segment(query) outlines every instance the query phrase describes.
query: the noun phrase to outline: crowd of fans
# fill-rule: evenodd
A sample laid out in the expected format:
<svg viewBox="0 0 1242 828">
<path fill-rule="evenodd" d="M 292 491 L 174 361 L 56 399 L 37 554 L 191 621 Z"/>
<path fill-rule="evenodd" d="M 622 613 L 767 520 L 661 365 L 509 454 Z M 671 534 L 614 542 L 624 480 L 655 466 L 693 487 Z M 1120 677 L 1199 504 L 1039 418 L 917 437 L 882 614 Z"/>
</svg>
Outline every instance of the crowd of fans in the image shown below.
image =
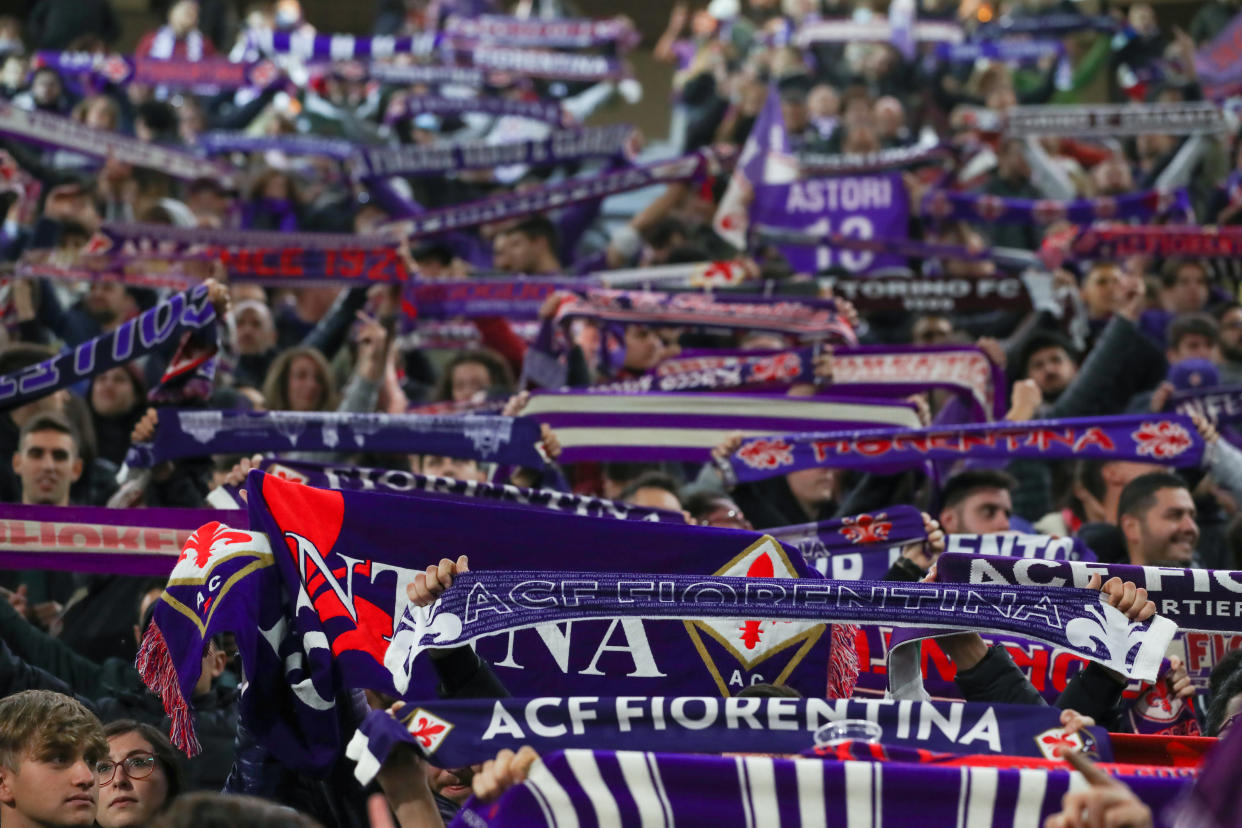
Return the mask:
<svg viewBox="0 0 1242 828">
<path fill-rule="evenodd" d="M 672 107 L 670 136 L 648 136 L 644 159 L 727 145 L 742 150 L 770 94 L 777 96 L 791 152 L 867 154 L 939 139 L 954 159 L 904 169 L 911 239 L 1049 255 L 1070 230 L 1065 222 L 994 224 L 933 220 L 919 208 L 931 187 L 1017 198 L 1063 200 L 1185 188 L 1197 226 L 1242 224 L 1242 135 L 1226 106 L 1224 133 L 1115 137 L 1005 136 L 994 120 L 1019 104 L 1202 101 L 1194 54 L 1238 12 L 1234 0 L 1203 2 L 1186 30 L 1162 25 L 1146 2 L 1115 9 L 1035 0 L 920 2 L 918 20 L 962 21 L 968 32 L 990 20 L 1029 21 L 1057 13 L 1113 23 L 1054 32 L 1065 52 L 1030 63 L 944 60 L 925 42 L 906 54 L 896 43 L 824 40 L 800 48 L 791 34 L 815 18 L 881 21 L 884 10 L 826 0 L 714 0 L 705 7 L 676 3 L 652 54 L 674 67 L 672 90 L 645 89 L 642 107 Z M 209 811 L 242 824 L 306 824 L 306 818 L 244 797 L 216 801 L 189 792 L 225 790 L 265 797 L 335 825 L 367 824 L 363 790 L 340 780 L 308 780 L 271 765 L 237 721 L 238 675 L 227 638 L 210 643 L 193 703 L 203 753 L 188 764 L 168 744 L 165 711 L 131 666 L 163 581 L 34 569 L 0 573 L 0 820 L 6 825 L 141 825 L 195 825 Z M 1213 425 L 1197 421 L 1209 448 L 1202 470 L 1132 462 L 1020 460 L 935 481 L 917 472 L 879 476 L 818 468 L 728 488 L 713 466 L 617 462 L 564 467 L 572 490 L 684 513 L 694 524 L 750 530 L 806 523 L 906 502 L 924 508 L 947 533 L 1039 532 L 1081 537 L 1103 562 L 1242 570 L 1242 456 Z M 0 18 L 0 96 L 14 107 L 62 115 L 94 128 L 192 152 L 206 132 L 236 129 L 274 138 L 310 133 L 372 145 L 530 139 L 553 127 L 511 115 L 391 115 L 411 93 L 431 93 L 266 53 L 263 32 L 314 32 L 296 0 L 235 5 L 225 0 L 154 2 L 167 23 L 138 39 L 137 56 L 176 60 L 272 58 L 285 79 L 266 88 L 204 94 L 132 84 L 87 86 L 38 59 L 39 51 L 113 53 L 121 29 L 108 0 L 37 0 L 24 19 Z M 921 314 L 839 305 L 864 344 L 976 344 L 1005 372 L 1011 421 L 1162 411 L 1174 392 L 1242 383 L 1242 310 L 1229 260 L 1140 256 L 1054 262 L 1049 297 L 1032 310 Z M 419 325 L 408 319 L 400 286 L 272 288 L 237 280 L 214 295 L 225 321 L 210 408 L 310 412 L 460 411 L 488 401 L 521 413 L 530 330 L 501 316 Z M 632 158 L 548 168 L 509 167 L 388 181 L 385 193 L 361 184 L 342 161 L 281 147 L 230 156 L 242 182 L 180 181 L 160 172 L 3 138 L 3 164 L 32 183 L 7 193 L 0 242 L 7 263 L 40 249 L 68 265 L 106 220 L 211 229 L 372 233 L 397 213 L 392 198 L 429 210 L 612 167 Z M 866 278 L 840 270 L 798 273 L 773 245 L 738 250 L 712 229 L 728 180 L 727 174 L 625 197 L 626 215 L 596 201 L 404 245 L 407 267 L 422 280 L 497 275 L 567 276 L 612 269 L 730 260 L 777 285 L 814 285 L 817 277 Z M 173 354 L 167 350 L 0 414 L 0 502 L 54 506 L 203 507 L 212 488 L 240 480 L 259 459 L 227 455 L 137 470 L 124 466 L 130 444 L 148 439 L 158 423 L 147 399 Z M 12 374 L 109 331 L 161 300 L 164 291 L 122 281 L 13 278 L 5 284 L 0 376 Z M 733 335 L 629 325 L 617 339 L 617 360 L 600 359 L 602 330 L 579 324 L 571 329 L 570 385 L 584 386 L 637 377 L 685 347 L 788 348 L 795 343 L 765 332 Z M 425 770 L 410 754 L 380 775 L 400 825 L 433 825 L 473 792 L 487 797 L 520 780 L 535 757 L 525 751 L 468 772 L 427 769 L 428 795 L 408 781 Z M 1006 651 L 967 633 L 945 645 L 966 698 L 1042 704 Z M 493 72 L 480 95 L 560 102 L 568 125 L 620 99 L 636 100 L 634 80 L 564 81 Z M 1119 729 L 1122 683 L 1102 668 L 1087 667 L 1060 705 Z M 1218 736 L 1242 704 L 1242 661 L 1234 654 L 1219 662 L 1210 695 L 1198 698 L 1204 734 Z M 482 481 L 495 469 L 460 457 L 336 456 L 344 462 Z M 388 0 L 374 21 L 376 35 L 428 32 L 448 5 Z M 988 260 L 909 261 L 910 274 L 992 278 L 999 267 Z M 911 547 L 888 574 L 894 580 L 922 580 L 943 544 Z M 463 566 L 458 561 L 421 576 L 410 598 L 430 602 Z M 523 1 L 497 12 L 545 18 L 578 16 L 559 4 Z M 447 679 L 448 686 L 486 682 L 487 665 L 475 660 Z M 1162 679 L 1180 699 L 1195 694 L 1177 660 Z M 929 390 L 918 399 L 929 422 L 946 404 L 944 392 Z M 827 349 L 817 365 L 818 388 L 831 388 L 834 359 Z M 1121 587 L 1105 589 L 1135 615 L 1151 611 Z M 511 482 L 551 486 L 551 478 L 518 469 Z M 557 293 L 540 314 L 546 324 L 566 295 Z M 1131 821 L 1107 824 L 1151 824 L 1127 799 Z M 732 438 L 715 450 L 722 459 L 738 447 Z"/>
</svg>

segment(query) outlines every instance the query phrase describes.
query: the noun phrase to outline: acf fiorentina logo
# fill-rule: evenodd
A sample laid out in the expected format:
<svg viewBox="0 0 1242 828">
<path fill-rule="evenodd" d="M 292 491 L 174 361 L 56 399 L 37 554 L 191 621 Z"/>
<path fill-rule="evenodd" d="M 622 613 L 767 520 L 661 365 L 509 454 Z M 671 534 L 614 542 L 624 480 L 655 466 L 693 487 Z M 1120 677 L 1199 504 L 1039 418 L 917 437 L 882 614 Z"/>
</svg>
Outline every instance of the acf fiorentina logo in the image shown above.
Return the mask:
<svg viewBox="0 0 1242 828">
<path fill-rule="evenodd" d="M 1108 196 L 1101 196 L 1094 199 L 1094 211 L 1096 219 L 1110 219 L 1115 218 L 1118 212 L 1118 202 L 1114 197 Z"/>
<path fill-rule="evenodd" d="M 449 722 L 422 708 L 417 708 L 407 717 L 401 720 L 410 733 L 417 741 L 424 755 L 431 755 L 439 748 L 454 726 Z"/>
<path fill-rule="evenodd" d="M 975 209 L 980 218 L 990 221 L 994 221 L 1000 218 L 1006 211 L 1006 206 L 1004 202 L 1000 197 L 988 195 L 979 196 L 976 202 Z"/>
<path fill-rule="evenodd" d="M 842 527 L 839 531 L 843 536 L 855 544 L 868 544 L 880 542 L 887 540 L 893 524 L 885 519 L 887 514 L 881 513 L 874 516 L 866 514 L 855 517 L 847 517 L 842 520 Z"/>
<path fill-rule="evenodd" d="M 1168 420 L 1157 422 L 1144 422 L 1140 428 L 1131 435 L 1137 446 L 1137 453 L 1141 456 L 1149 456 L 1156 459 L 1167 459 L 1179 456 L 1193 446 L 1193 439 L 1187 430 L 1179 424 Z"/>
<path fill-rule="evenodd" d="M 1064 728 L 1053 728 L 1039 734 L 1035 737 L 1036 743 L 1044 757 L 1048 759 L 1059 759 L 1065 751 L 1081 751 L 1089 753 L 1096 752 L 1095 740 L 1088 731 L 1078 731 L 1067 734 Z"/>
<path fill-rule="evenodd" d="M 786 680 L 823 634 L 826 627 L 822 623 L 748 619 L 740 622 L 736 619 L 704 619 L 684 622 L 692 641 L 724 697 L 730 697 L 729 684 L 722 675 L 722 670 L 705 648 L 701 634 L 705 634 L 716 641 L 747 671 L 754 669 L 756 665 L 789 648 L 798 646 L 793 655 L 775 675 L 764 677 L 767 681 L 779 684 Z M 789 560 L 783 547 L 770 537 L 764 536 L 714 573 L 719 576 L 767 578 L 798 578 L 798 572 Z"/>
<path fill-rule="evenodd" d="M 128 63 L 123 57 L 116 55 L 107 57 L 99 66 L 98 69 L 99 74 L 113 83 L 119 84 L 124 82 L 128 77 L 130 73 L 130 68 Z"/>
<path fill-rule="evenodd" d="M 1184 706 L 1184 701 L 1168 693 L 1167 683 L 1160 679 L 1148 690 L 1140 695 L 1134 706 L 1135 713 L 1149 721 L 1165 723 L 1174 721 L 1180 714 Z"/>
<path fill-rule="evenodd" d="M 264 533 L 235 530 L 218 522 L 211 522 L 199 528 L 188 538 L 172 571 L 161 599 L 190 620 L 201 633 L 205 631 L 215 607 L 235 583 L 256 570 L 272 565 L 273 558 Z"/>
<path fill-rule="evenodd" d="M 788 352 L 761 359 L 755 363 L 752 373 L 755 382 L 778 382 L 795 379 L 802 371 L 802 364 L 801 357 L 795 352 Z"/>
<path fill-rule="evenodd" d="M 778 438 L 773 439 L 761 438 L 746 443 L 737 453 L 738 457 L 751 468 L 760 469 L 772 469 L 793 464 L 792 450 L 793 446 L 785 440 Z"/>
<path fill-rule="evenodd" d="M 309 480 L 308 476 L 281 464 L 276 463 L 270 466 L 265 472 L 281 479 L 301 484 L 306 484 Z"/>
<path fill-rule="evenodd" d="M 265 60 L 258 63 L 251 68 L 249 75 L 250 81 L 252 86 L 265 87 L 275 81 L 279 73 L 279 71 L 275 64 L 269 60 Z"/>
</svg>

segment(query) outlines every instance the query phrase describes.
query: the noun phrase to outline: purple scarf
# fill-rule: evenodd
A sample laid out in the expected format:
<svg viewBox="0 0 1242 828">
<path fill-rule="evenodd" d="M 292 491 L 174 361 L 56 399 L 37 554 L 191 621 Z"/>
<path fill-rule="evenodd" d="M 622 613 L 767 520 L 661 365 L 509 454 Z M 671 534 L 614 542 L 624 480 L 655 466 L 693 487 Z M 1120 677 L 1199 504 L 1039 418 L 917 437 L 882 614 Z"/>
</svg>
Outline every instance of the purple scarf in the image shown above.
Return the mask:
<svg viewBox="0 0 1242 828">
<path fill-rule="evenodd" d="M 753 394 L 675 393 L 606 394 L 583 391 L 539 391 L 534 393 L 523 414 L 554 428 L 563 448 L 561 463 L 604 460 L 708 462 L 711 450 L 731 433 L 783 433 L 801 427 L 822 427 L 826 424 L 884 424 L 903 429 L 917 428 L 919 420 L 913 406 L 903 401 L 877 400 L 842 395 L 807 398 Z"/>
<path fill-rule="evenodd" d="M 572 825 L 663 825 L 846 826 L 862 828 L 923 828 L 927 826 L 987 826 L 1013 828 L 1042 825 L 1047 818 L 1061 810 L 1064 794 L 1085 789 L 1085 781 L 1063 768 L 953 767 L 909 761 L 867 761 L 890 754 L 878 745 L 861 744 L 861 761 L 798 760 L 763 756 L 689 756 L 681 754 L 572 749 L 542 755 L 525 782 L 509 789 L 494 804 L 470 800 L 453 828 L 537 828 Z M 1131 775 L 1123 779 L 1158 815 L 1187 791 L 1190 779 Z M 1158 828 L 1169 828 L 1169 823 L 1157 821 Z"/>
<path fill-rule="evenodd" d="M 853 175 L 918 165 L 953 157 L 952 147 L 944 144 L 935 144 L 930 146 L 922 145 L 889 148 L 870 153 L 847 153 L 833 154 L 802 152 L 797 155 L 798 164 L 804 176 Z"/>
<path fill-rule="evenodd" d="M 345 34 L 307 34 L 300 30 L 291 32 L 268 29 L 253 33 L 260 51 L 266 54 L 291 55 L 307 62 L 384 59 L 399 55 L 429 56 L 436 53 L 438 36 L 429 32 L 410 36 L 378 36 L 368 37 Z"/>
<path fill-rule="evenodd" d="M 898 236 L 862 237 L 847 236 L 840 233 L 814 233 L 780 228 L 758 223 L 754 228 L 754 233 L 761 241 L 784 245 L 867 252 L 911 259 L 927 259 L 973 261 L 994 261 L 998 266 L 1011 270 L 1020 270 L 1039 265 L 1040 261 L 1034 253 L 1013 248 L 988 248 L 973 250 L 964 246 L 923 242 Z M 867 281 L 888 277 L 870 276 Z M 987 295 L 988 288 L 981 288 L 982 295 Z M 984 279 L 979 281 L 985 283 L 996 280 Z"/>
<path fill-rule="evenodd" d="M 1164 409 L 1186 415 L 1196 412 L 1212 423 L 1236 423 L 1242 420 L 1242 387 L 1210 387 L 1176 392 L 1171 395 Z"/>
<path fill-rule="evenodd" d="M 1113 227 L 1084 227 L 1073 242 L 1071 248 L 1076 257 L 1086 258 L 1095 256 L 1118 259 L 1133 256 L 1212 258 L 1242 258 L 1242 228 L 1226 227 L 1209 229 L 1192 226 L 1113 226 Z"/>
<path fill-rule="evenodd" d="M 446 65 L 434 65 L 414 64 L 406 65 L 387 62 L 372 62 L 363 67 L 358 67 L 360 72 L 348 72 L 349 77 L 358 74 L 381 82 L 400 86 L 423 85 L 439 86 L 444 85 L 457 85 L 475 88 L 481 87 L 486 81 L 486 72 L 480 68 Z M 354 66 L 339 63 L 332 64 L 330 68 L 338 72 Z"/>
<path fill-rule="evenodd" d="M 1006 114 L 1004 120 L 1006 134 L 1022 136 L 1038 136 L 1045 135 L 1091 137 L 1129 136 L 1150 133 L 1180 135 L 1223 132 L 1227 130 L 1220 108 L 1211 102 L 1188 102 L 1182 103 L 1139 104 L 1040 106 L 1015 107 Z"/>
<path fill-rule="evenodd" d="M 1031 301 L 1023 280 L 1017 275 L 1000 275 L 988 278 L 928 277 L 911 273 L 902 275 L 872 274 L 857 278 L 832 278 L 825 281 L 834 293 L 850 301 L 863 313 L 882 311 L 904 311 L 910 313 L 962 313 L 997 310 L 1024 312 L 1030 309 Z"/>
<path fill-rule="evenodd" d="M 810 749 L 817 730 L 847 719 L 871 722 L 879 728 L 881 744 L 956 755 L 998 755 L 1046 758 L 1044 740 L 1050 731 L 1060 731 L 1058 709 L 1045 707 L 957 702 L 929 702 L 922 705 L 885 701 L 773 698 L 657 697 L 653 698 L 546 697 L 533 699 L 473 699 L 428 701 L 403 711 L 400 722 L 384 710 L 370 713 L 350 744 L 346 754 L 357 762 L 356 777 L 366 785 L 396 743 L 413 745 L 438 767 L 457 768 L 487 761 L 503 749 L 516 750 L 529 744 L 541 755 L 572 749 L 644 750 L 709 754 L 796 754 Z M 1093 726 L 1083 733 L 1087 751 L 1098 761 L 1112 761 L 1108 732 Z"/>
<path fill-rule="evenodd" d="M 358 145 L 346 140 L 305 134 L 274 136 L 255 136 L 240 132 L 213 131 L 200 135 L 197 140 L 199 148 L 209 156 L 236 152 L 251 153 L 275 150 L 292 155 L 314 155 L 343 160 L 353 157 L 358 151 Z"/>
<path fill-rule="evenodd" d="M 225 519 L 237 521 L 237 513 L 202 509 L 122 509 L 82 506 L 61 507 L 0 503 L 0 570 L 14 570 L 31 568 L 137 576 L 165 576 L 170 572 L 193 530 L 207 522 Z"/>
<path fill-rule="evenodd" d="M 917 467 L 930 460 L 1039 458 L 1045 460 L 1068 459 L 1108 459 L 1163 463 L 1177 467 L 1198 466 L 1205 450 L 1200 435 L 1185 415 L 1125 415 L 1121 416 L 974 425 L 950 428 L 826 433 L 753 438 L 745 441 L 721 471 L 737 482 L 748 482 L 813 467 L 899 469 Z"/>
<path fill-rule="evenodd" d="M 384 660 L 398 693 L 406 697 L 419 670 L 427 668 L 422 658 L 428 651 L 468 645 L 476 639 L 549 623 L 607 618 L 695 619 L 733 630 L 737 620 L 757 617 L 798 622 L 808 621 L 937 628 L 942 630 L 983 629 L 1030 636 L 1144 681 L 1154 681 L 1165 649 L 1177 631 L 1177 624 L 1159 615 L 1139 624 L 1103 604 L 1097 593 L 1067 587 L 1024 588 L 978 584 L 965 591 L 953 584 L 857 581 L 845 582 L 800 579 L 788 586 L 774 578 L 555 571 L 473 571 L 460 575 L 430 608 L 405 607 Z"/>
<path fill-rule="evenodd" d="M 106 131 L 93 129 L 70 119 L 44 112 L 22 110 L 7 102 L 0 102 L 0 134 L 21 142 L 52 149 L 64 150 L 102 160 L 109 159 L 143 168 L 153 169 L 178 179 L 187 180 L 210 177 L 232 185 L 235 171 L 196 157 L 187 153 Z"/>
<path fill-rule="evenodd" d="M 856 336 L 847 322 L 837 314 L 835 304 L 830 300 L 796 297 L 766 297 L 738 294 L 707 295 L 688 293 L 671 294 L 651 292 L 606 290 L 589 290 L 586 297 L 568 301 L 559 308 L 556 321 L 581 318 L 607 323 L 676 327 L 685 326 L 765 331 L 849 345 L 856 344 Z"/>
<path fill-rule="evenodd" d="M 715 166 L 728 161 L 729 157 L 721 158 L 712 150 L 701 150 L 689 155 L 550 185 L 530 191 L 512 193 L 427 211 L 384 225 L 384 230 L 400 237 L 419 238 L 451 232 L 505 219 L 545 212 L 574 204 L 602 199 L 608 196 L 654 185 L 697 178 L 706 174 Z"/>
<path fill-rule="evenodd" d="M 368 468 L 350 465 L 330 465 L 277 459 L 264 459 L 259 468 L 263 471 L 286 480 L 323 489 L 377 492 L 426 498 L 436 498 L 465 503 L 495 502 L 501 505 L 558 512 L 580 516 L 685 524 L 685 518 L 681 513 L 548 489 L 531 489 L 509 485 L 422 475 L 399 469 Z M 218 502 L 222 508 L 244 508 L 244 502 L 236 493 L 238 487 L 225 486 L 225 501 Z"/>
<path fill-rule="evenodd" d="M 633 126 L 623 125 L 556 130 L 544 138 L 495 144 L 481 141 L 424 146 L 414 144 L 380 149 L 359 148 L 353 174 L 363 179 L 396 176 L 441 176 L 459 170 L 493 168 L 516 164 L 542 166 L 587 159 L 616 157 L 621 154 L 627 142 L 633 134 Z"/>
<path fill-rule="evenodd" d="M 833 580 L 882 580 L 905 544 L 925 540 L 925 534 L 921 514 L 915 507 L 898 505 L 878 513 L 861 515 L 812 523 L 772 528 L 766 531 L 783 544 L 797 549 L 810 568 Z"/>
<path fill-rule="evenodd" d="M 281 72 L 271 61 L 235 62 L 222 58 L 209 58 L 197 60 L 159 59 L 138 56 L 106 55 L 84 52 L 56 52 L 40 51 L 35 56 L 36 66 L 50 66 L 62 75 L 88 75 L 92 86 L 101 87 L 108 85 L 123 86 L 134 84 L 171 89 L 203 91 L 220 91 L 244 88 L 265 88 L 284 78 Z"/>
<path fill-rule="evenodd" d="M 592 55 L 531 49 L 510 48 L 480 44 L 467 49 L 459 41 L 456 53 L 458 57 L 473 66 L 491 71 L 508 72 L 531 77 L 571 81 L 597 81 L 622 79 L 629 73 L 619 60 L 601 55 Z"/>
<path fill-rule="evenodd" d="M 393 123 L 422 114 L 445 115 L 456 115 L 468 113 L 482 113 L 491 115 L 529 118 L 560 126 L 567 118 L 559 102 L 537 100 L 531 101 L 492 97 L 450 98 L 424 95 L 400 97 L 391 102 L 385 115 L 385 123 Z"/>
<path fill-rule="evenodd" d="M 615 43 L 623 49 L 633 48 L 642 38 L 629 21 L 616 18 L 596 20 L 584 19 L 524 19 L 494 15 L 484 15 L 473 17 L 451 15 L 444 21 L 442 32 L 449 37 L 498 43 L 508 46 L 567 49 L 596 47 Z"/>
<path fill-rule="evenodd" d="M 1054 57 L 1059 58 L 1065 55 L 1065 46 L 1058 40 L 1016 40 L 977 41 L 954 43 L 944 42 L 936 44 L 935 55 L 939 60 L 957 63 L 973 63 L 981 59 L 1002 62 L 1008 64 L 1030 64 L 1037 63 L 1045 57 Z"/>
<path fill-rule="evenodd" d="M 57 390 L 90 378 L 152 352 L 171 338 L 210 326 L 213 331 L 216 318 L 214 306 L 208 301 L 207 286 L 200 285 L 186 292 L 174 294 L 155 307 L 123 323 L 115 330 L 86 341 L 72 350 L 0 378 L 0 409 L 10 409 L 41 398 Z"/>
<path fill-rule="evenodd" d="M 1109 220 L 1148 219 L 1186 208 L 1188 204 L 1186 191 L 1181 189 L 1168 193 L 1152 190 L 1111 197 L 1083 198 L 1066 201 L 1022 199 L 982 194 L 953 192 L 941 189 L 929 193 L 922 199 L 921 212 L 923 216 L 940 220 L 953 220 L 989 223 L 1022 223 L 1043 226 L 1062 220 L 1077 224 L 1090 224 L 1096 221 Z"/>
<path fill-rule="evenodd" d="M 393 239 L 382 235 L 300 232 L 291 233 L 268 231 L 189 228 L 139 223 L 106 222 L 82 252 L 94 254 L 115 253 L 126 255 L 168 256 L 214 258 L 221 256 L 221 249 L 254 250 L 273 250 L 298 249 L 328 251 L 344 248 L 369 250 L 396 247 Z"/>
<path fill-rule="evenodd" d="M 133 467 L 147 467 L 170 460 L 221 454 L 246 454 L 273 450 L 353 453 L 360 452 L 424 453 L 530 467 L 543 467 L 546 462 L 539 447 L 539 425 L 531 418 L 475 415 L 444 417 L 410 415 L 320 412 L 201 411 L 161 409 L 154 441 L 131 446 L 126 462 Z"/>
<path fill-rule="evenodd" d="M 247 481 L 250 533 L 214 524 L 202 528 L 186 547 L 146 635 L 139 667 L 151 687 L 162 693 L 180 744 L 191 743 L 187 702 L 200 673 L 203 641 L 216 633 L 235 629 L 249 687 L 242 699 L 242 720 L 284 764 L 314 772 L 331 766 L 341 747 L 334 701 L 336 689 L 343 686 L 395 693 L 391 674 L 382 664 L 395 621 L 407 602 L 405 586 L 429 563 L 454 549 L 470 552 L 472 568 L 501 568 L 520 564 L 554 568 L 581 562 L 584 549 L 599 569 L 751 575 L 793 583 L 813 575 L 799 559 L 760 534 L 653 522 L 582 517 L 486 504 L 314 489 L 254 471 Z M 826 681 L 834 693 L 848 695 L 852 671 L 832 659 L 851 652 L 852 631 L 839 647 L 822 622 L 787 625 L 761 619 L 718 631 L 708 622 L 648 622 L 628 619 L 549 627 L 481 642 L 479 651 L 513 693 L 534 696 L 567 691 L 583 695 L 632 694 L 727 695 L 751 682 L 777 681 L 822 698 Z M 434 679 L 428 672 L 410 690 L 434 696 Z"/>
</svg>

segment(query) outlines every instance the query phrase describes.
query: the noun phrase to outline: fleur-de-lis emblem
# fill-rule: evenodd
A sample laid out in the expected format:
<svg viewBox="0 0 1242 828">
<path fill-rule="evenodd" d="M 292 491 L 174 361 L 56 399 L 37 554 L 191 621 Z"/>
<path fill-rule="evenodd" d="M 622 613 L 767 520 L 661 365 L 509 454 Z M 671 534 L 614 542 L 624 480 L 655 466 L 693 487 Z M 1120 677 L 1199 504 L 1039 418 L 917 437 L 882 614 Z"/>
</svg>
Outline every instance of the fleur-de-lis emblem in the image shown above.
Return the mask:
<svg viewBox="0 0 1242 828">
<path fill-rule="evenodd" d="M 1033 206 L 1033 212 L 1037 222 L 1044 224 L 1048 224 L 1063 218 L 1065 214 L 1065 208 L 1062 202 L 1051 200 L 1037 200 Z"/>
<path fill-rule="evenodd" d="M 985 195 L 979 197 L 976 203 L 976 211 L 979 216 L 986 220 L 994 221 L 1004 214 L 1007 208 L 1003 200 L 996 196 Z"/>
<path fill-rule="evenodd" d="M 1179 424 L 1171 421 L 1161 421 L 1157 422 L 1144 422 L 1139 429 L 1132 433 L 1132 439 L 1137 443 L 1137 454 L 1159 459 L 1166 459 L 1175 457 L 1190 449 L 1193 444 L 1193 439 L 1187 430 Z"/>
<path fill-rule="evenodd" d="M 802 369 L 801 357 L 796 353 L 790 352 L 776 355 L 758 360 L 753 369 L 753 379 L 758 382 L 778 382 L 795 378 L 801 373 Z"/>
<path fill-rule="evenodd" d="M 454 726 L 446 720 L 422 708 L 416 708 L 404 721 L 410 734 L 414 737 L 424 754 L 430 755 L 438 749 Z"/>
<path fill-rule="evenodd" d="M 1123 672 L 1130 659 L 1130 654 L 1141 646 L 1141 639 L 1146 627 L 1131 623 L 1123 613 L 1111 605 L 1102 603 L 1095 605 L 1086 605 L 1086 615 L 1071 619 L 1065 626 L 1066 639 L 1071 644 L 1094 652 L 1098 655 L 1105 655 L 1106 666 Z"/>
<path fill-rule="evenodd" d="M 1118 209 L 1118 204 L 1115 198 L 1108 196 L 1103 196 L 1095 199 L 1094 207 L 1095 211 L 1095 217 L 1098 219 L 1112 219 L 1117 215 Z"/>
<path fill-rule="evenodd" d="M 444 732 L 446 729 L 445 725 L 431 723 L 427 718 L 423 717 L 418 719 L 410 729 L 410 733 L 417 739 L 422 747 L 427 748 L 433 743 L 434 737 Z"/>
<path fill-rule="evenodd" d="M 751 468 L 762 469 L 772 469 L 793 464 L 792 445 L 783 439 L 777 438 L 773 439 L 761 438 L 752 441 L 743 446 L 737 453 L 738 457 Z"/>
<path fill-rule="evenodd" d="M 875 543 L 887 540 L 893 524 L 885 520 L 886 514 L 882 513 L 874 516 L 866 514 L 854 518 L 848 517 L 842 520 L 843 525 L 839 532 L 854 544 L 866 544 Z"/>
<path fill-rule="evenodd" d="M 232 543 L 249 543 L 253 537 L 247 532 L 233 530 L 218 522 L 211 522 L 199 528 L 188 538 L 177 561 L 178 567 L 193 554 L 193 565 L 199 569 L 205 569 L 212 556 L 220 546 Z"/>
</svg>

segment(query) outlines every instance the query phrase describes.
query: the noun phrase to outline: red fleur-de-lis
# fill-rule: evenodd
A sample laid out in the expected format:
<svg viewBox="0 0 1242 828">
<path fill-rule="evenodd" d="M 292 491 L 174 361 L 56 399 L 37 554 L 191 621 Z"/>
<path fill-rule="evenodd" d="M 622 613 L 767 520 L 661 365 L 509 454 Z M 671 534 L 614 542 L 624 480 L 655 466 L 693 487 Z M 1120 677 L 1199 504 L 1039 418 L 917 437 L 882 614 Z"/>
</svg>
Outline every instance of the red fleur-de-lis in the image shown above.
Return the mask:
<svg viewBox="0 0 1242 828">
<path fill-rule="evenodd" d="M 1176 457 L 1190 448 L 1193 443 L 1190 433 L 1180 424 L 1169 421 L 1144 422 L 1140 428 L 1131 434 L 1137 445 L 1138 455 L 1145 455 L 1161 459 Z"/>
<path fill-rule="evenodd" d="M 884 520 L 886 514 L 882 513 L 876 516 L 868 515 L 862 515 L 856 518 L 845 518 L 840 533 L 853 543 L 858 544 L 874 543 L 887 540 L 892 527 L 892 523 Z"/>
<path fill-rule="evenodd" d="M 201 527 L 188 538 L 178 559 L 178 564 L 185 560 L 193 550 L 194 554 L 194 565 L 199 568 L 204 568 L 210 559 L 216 543 L 220 541 L 227 543 L 250 541 L 250 537 L 248 533 L 230 530 L 218 522 L 212 522 Z"/>
<path fill-rule="evenodd" d="M 441 724 L 434 724 L 425 718 L 418 718 L 415 728 L 411 729 L 410 732 L 418 741 L 422 747 L 428 748 L 432 745 L 434 738 L 445 731 L 445 726 Z"/>
</svg>

